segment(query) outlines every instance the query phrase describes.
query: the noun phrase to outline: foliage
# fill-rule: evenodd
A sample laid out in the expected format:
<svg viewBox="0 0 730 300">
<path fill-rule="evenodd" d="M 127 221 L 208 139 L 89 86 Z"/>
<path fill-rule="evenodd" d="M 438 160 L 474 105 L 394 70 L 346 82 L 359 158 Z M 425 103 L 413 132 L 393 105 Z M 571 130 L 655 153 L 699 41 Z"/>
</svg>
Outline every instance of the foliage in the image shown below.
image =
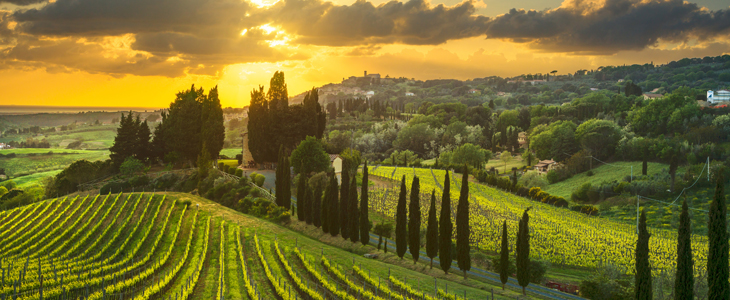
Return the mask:
<svg viewBox="0 0 730 300">
<path fill-rule="evenodd" d="M 570 153 L 574 153 L 577 147 L 575 139 L 575 131 L 577 127 L 572 121 L 559 121 L 546 125 L 537 125 L 529 136 L 530 144 L 530 149 L 534 150 L 537 157 L 541 159 L 552 159 L 557 161 L 561 161 L 570 156 Z"/>
<path fill-rule="evenodd" d="M 526 188 L 531 188 L 535 187 L 544 188 L 548 185 L 547 179 L 543 175 L 536 171 L 531 170 L 526 172 L 519 178 L 519 184 Z"/>
<path fill-rule="evenodd" d="M 674 294 L 677 299 L 694 299 L 694 286 L 693 261 L 691 243 L 691 223 L 688 210 L 688 206 L 686 198 L 682 205 L 682 211 L 680 216 L 677 243 L 677 268 L 674 285 Z"/>
<path fill-rule="evenodd" d="M 589 277 L 581 281 L 580 286 L 580 292 L 581 296 L 591 299 L 598 300 L 617 300 L 630 299 L 632 296 L 633 287 L 631 282 L 626 275 L 619 271 L 614 267 L 609 265 L 609 266 L 600 267 Z"/>
<path fill-rule="evenodd" d="M 468 143 L 467 143 L 455 148 L 454 150 L 441 153 L 439 158 L 441 163 L 447 166 L 462 166 L 465 164 L 475 168 L 482 168 L 485 162 L 489 160 L 492 155 L 491 151 L 483 149 L 481 147 Z"/>
<path fill-rule="evenodd" d="M 257 172 L 252 172 L 249 176 L 252 182 L 258 186 L 261 187 L 263 187 L 265 180 L 266 179 L 264 175 L 256 173 Z"/>
<path fill-rule="evenodd" d="M 359 217 L 359 222 L 358 226 L 360 231 L 360 236 L 359 241 L 364 245 L 369 245 L 369 233 L 371 225 L 369 219 L 369 187 L 367 183 L 368 181 L 368 171 L 367 162 L 366 160 L 363 169 L 363 175 L 361 187 Z"/>
<path fill-rule="evenodd" d="M 635 254 L 636 263 L 635 272 L 635 298 L 641 300 L 649 300 L 653 299 L 652 292 L 653 292 L 652 285 L 651 267 L 649 263 L 649 256 L 650 252 L 649 245 L 649 241 L 650 235 L 646 227 L 646 215 L 645 211 L 642 211 L 639 221 L 638 228 L 638 237 Z"/>
<path fill-rule="evenodd" d="M 470 234 L 469 217 L 469 186 L 468 177 L 469 173 L 465 165 L 464 169 L 458 205 L 457 204 L 456 225 L 456 246 L 458 266 L 464 273 L 464 277 L 466 280 L 466 274 L 471 268 L 471 263 L 469 239 Z"/>
<path fill-rule="evenodd" d="M 442 270 L 447 274 L 452 262 L 452 255 L 451 251 L 453 224 L 451 220 L 451 206 L 450 187 L 449 172 L 445 172 L 445 177 L 442 190 L 443 190 L 440 215 L 439 220 L 439 259 Z"/>
<path fill-rule="evenodd" d="M 517 278 L 519 285 L 523 287 L 523 295 L 525 295 L 525 288 L 530 282 L 530 247 L 529 220 L 528 212 L 530 208 L 525 210 L 519 223 L 516 247 L 516 254 Z"/>
<path fill-rule="evenodd" d="M 500 258 L 493 261 L 493 264 L 500 275 L 500 279 L 502 284 L 502 288 L 504 291 L 505 285 L 508 281 L 510 275 L 516 273 L 516 267 L 510 259 L 509 252 L 509 245 L 507 229 L 507 224 L 506 219 L 504 222 L 503 220 L 501 245 Z"/>
<path fill-rule="evenodd" d="M 408 228 L 407 226 L 408 234 L 408 247 L 415 264 L 418 261 L 421 244 L 421 234 L 420 236 L 421 229 L 420 190 L 419 178 L 415 176 L 412 182 L 410 193 L 410 199 L 408 207 Z"/>
<path fill-rule="evenodd" d="M 709 214 L 708 236 L 709 244 L 707 262 L 709 293 L 708 292 L 709 299 L 719 299 L 730 298 L 730 282 L 728 282 L 729 263 L 728 252 L 727 214 L 726 201 L 724 191 L 724 176 L 718 176 L 715 191 L 715 195 L 710 207 Z"/>
<path fill-rule="evenodd" d="M 575 141 L 585 149 L 589 149 L 589 153 L 600 159 L 605 159 L 613 155 L 619 140 L 622 138 L 621 134 L 621 130 L 615 122 L 606 120 L 592 119 L 580 124 L 575 131 Z"/>
<path fill-rule="evenodd" d="M 396 243 L 396 254 L 402 259 L 408 247 L 407 222 L 407 198 L 406 179 L 404 174 L 403 176 L 400 188 L 396 213 L 395 241 Z"/>
<path fill-rule="evenodd" d="M 427 223 L 426 246 L 426 251 L 427 255 L 431 260 L 430 268 L 432 268 L 433 258 L 438 255 L 439 245 L 439 235 L 437 215 L 436 201 L 435 190 L 433 190 L 431 196 L 431 201 L 429 207 Z"/>
<path fill-rule="evenodd" d="M 300 173 L 309 174 L 313 172 L 323 172 L 329 170 L 331 166 L 329 157 L 324 150 L 324 148 L 319 140 L 312 136 L 307 136 L 296 148 L 291 154 L 290 159 L 290 163 L 294 168 L 294 173 Z"/>
<path fill-rule="evenodd" d="M 326 113 L 319 103 L 318 96 L 319 92 L 315 87 L 306 94 L 302 104 L 290 106 L 288 102 L 288 93 L 283 72 L 276 71 L 271 79 L 268 92 L 264 93 L 263 86 L 251 92 L 251 100 L 248 123 L 249 148 L 255 162 L 275 161 L 278 148 L 282 145 L 287 152 L 293 150 L 299 142 L 310 136 L 321 139 L 326 125 Z M 292 161 L 292 166 L 299 167 L 299 161 Z"/>
</svg>

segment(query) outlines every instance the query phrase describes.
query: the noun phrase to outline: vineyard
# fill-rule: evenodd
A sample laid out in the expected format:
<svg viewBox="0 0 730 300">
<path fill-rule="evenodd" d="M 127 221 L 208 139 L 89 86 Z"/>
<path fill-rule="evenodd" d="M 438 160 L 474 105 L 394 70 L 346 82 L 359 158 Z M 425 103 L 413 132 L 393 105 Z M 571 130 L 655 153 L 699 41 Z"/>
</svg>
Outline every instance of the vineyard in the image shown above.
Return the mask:
<svg viewBox="0 0 730 300">
<path fill-rule="evenodd" d="M 473 249 L 479 249 L 491 253 L 499 253 L 502 221 L 506 219 L 509 230 L 509 240 L 516 240 L 519 218 L 524 210 L 530 206 L 531 257 L 548 261 L 555 265 L 592 268 L 610 264 L 615 266 L 626 273 L 632 273 L 634 268 L 634 253 L 636 242 L 636 227 L 630 222 L 619 222 L 604 218 L 588 216 L 584 214 L 530 200 L 481 184 L 470 182 L 470 226 L 472 230 L 470 243 Z M 422 220 L 427 218 L 431 190 L 440 195 L 446 171 L 433 169 L 377 166 L 369 169 L 370 175 L 392 180 L 400 180 L 405 174 L 408 188 L 414 176 L 418 176 L 420 180 Z M 673 272 L 676 264 L 676 231 L 650 228 L 650 260 L 653 268 L 658 271 Z M 370 200 L 371 210 L 394 218 L 399 188 L 381 187 L 372 187 Z M 708 241 L 706 236 L 692 235 L 692 244 L 696 275 L 706 272 Z M 452 208 L 457 203 L 462 175 L 450 172 Z M 441 206 L 441 196 L 437 196 L 437 207 Z M 452 221 L 456 220 L 456 211 L 452 209 Z M 514 246 L 509 249 L 514 256 Z"/>
<path fill-rule="evenodd" d="M 0 299 L 285 299 L 369 299 L 374 300 L 397 299 L 492 299 L 491 285 L 477 282 L 467 286 L 441 278 L 433 279 L 442 271 L 413 270 L 363 257 L 348 250 L 330 246 L 275 224 L 262 221 L 236 212 L 199 197 L 180 193 L 158 194 L 135 193 L 100 195 L 76 195 L 49 200 L 0 213 Z M 517 294 L 513 289 L 494 293 L 494 299 L 514 299 Z"/>
</svg>

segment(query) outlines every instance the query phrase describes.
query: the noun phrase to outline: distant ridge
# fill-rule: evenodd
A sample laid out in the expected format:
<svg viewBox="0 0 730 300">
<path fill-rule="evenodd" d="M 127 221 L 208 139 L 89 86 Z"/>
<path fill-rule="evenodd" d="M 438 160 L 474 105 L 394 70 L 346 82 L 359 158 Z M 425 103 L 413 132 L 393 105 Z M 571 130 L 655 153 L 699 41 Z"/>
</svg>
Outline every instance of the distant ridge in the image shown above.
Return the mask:
<svg viewBox="0 0 730 300">
<path fill-rule="evenodd" d="M 25 105 L 0 105 L 0 114 L 26 114 L 49 113 L 65 113 L 92 112 L 109 112 L 130 111 L 143 112 L 145 111 L 150 112 L 162 109 L 157 107 L 119 107 L 79 106 L 47 106 Z"/>
</svg>

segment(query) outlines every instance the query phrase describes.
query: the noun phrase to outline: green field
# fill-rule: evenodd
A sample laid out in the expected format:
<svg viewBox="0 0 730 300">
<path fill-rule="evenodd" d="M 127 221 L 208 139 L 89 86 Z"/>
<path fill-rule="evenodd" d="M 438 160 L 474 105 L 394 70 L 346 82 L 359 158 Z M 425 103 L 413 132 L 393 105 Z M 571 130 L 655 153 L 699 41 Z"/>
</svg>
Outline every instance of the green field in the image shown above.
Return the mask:
<svg viewBox="0 0 730 300">
<path fill-rule="evenodd" d="M 488 161 L 485 166 L 487 170 L 493 167 L 497 170 L 499 174 L 505 174 L 505 163 L 498 159 L 493 159 Z M 514 167 L 518 168 L 522 168 L 525 164 L 520 156 L 513 156 L 511 160 L 507 162 L 506 167 L 506 172 L 508 173 L 513 172 L 510 170 Z M 537 162 L 536 160 L 533 164 Z"/>
<path fill-rule="evenodd" d="M 12 179 L 18 186 L 19 188 L 23 188 L 35 185 L 41 185 L 43 180 L 49 177 L 55 176 L 63 170 L 55 170 L 51 171 L 36 173 L 29 175 L 18 177 Z"/>
<path fill-rule="evenodd" d="M 23 141 L 28 138 L 32 138 L 36 140 L 41 140 L 45 139 L 50 143 L 52 148 L 58 148 L 65 149 L 69 143 L 76 141 L 82 141 L 80 149 L 107 149 L 113 145 L 116 134 L 117 125 L 102 125 L 100 126 L 83 126 L 73 130 L 48 133 L 35 136 L 26 134 L 5 136 L 0 138 L 0 142 L 6 143 L 10 141 Z"/>
<path fill-rule="evenodd" d="M 425 295 L 434 300 L 435 286 L 444 293 L 448 289 L 449 298 L 488 299 L 494 289 L 495 299 L 540 298 L 535 293 L 521 298 L 519 290 L 513 287 L 503 291 L 497 286 L 473 277 L 466 281 L 458 274 L 445 275 L 438 267 L 430 270 L 425 263 L 414 264 L 409 260 L 401 260 L 391 252 L 376 259 L 363 258 L 363 254 L 376 252 L 374 245 L 364 246 L 309 230 L 298 221 L 282 226 L 245 215 L 196 196 L 180 193 L 165 194 L 81 195 L 50 200 L 0 213 L 0 255 L 8 262 L 30 259 L 35 262 L 17 291 L 26 295 L 23 299 L 40 299 L 41 277 L 43 273 L 43 298 L 79 298 L 88 292 L 88 299 L 114 298 L 173 299 L 183 294 L 183 299 L 254 299 L 259 294 L 263 299 L 330 298 L 332 294 L 338 294 L 340 299 L 362 299 L 362 293 L 380 294 L 367 299 L 404 299 L 399 295 L 407 295 L 410 300 Z M 24 268 L 23 262 L 4 266 L 14 275 Z M 14 294 L 12 285 L 1 285 L 0 294 Z M 64 275 L 64 281 L 52 280 Z M 401 282 L 406 285 L 396 287 L 395 282 Z M 355 274 L 355 265 L 362 271 Z"/>
<path fill-rule="evenodd" d="M 25 148 L 21 149 L 0 150 L 0 154 L 6 155 L 15 153 L 16 157 L 11 158 L 5 157 L 0 157 L 0 168 L 4 168 L 8 176 L 17 177 L 36 173 L 45 172 L 63 169 L 72 163 L 77 160 L 84 159 L 92 161 L 109 159 L 109 150 L 76 150 L 54 149 L 37 149 Z"/>
<path fill-rule="evenodd" d="M 633 166 L 633 172 L 634 176 L 641 175 L 642 165 L 641 161 L 635 162 L 616 162 L 609 165 L 604 165 L 598 166 L 594 161 L 593 176 L 587 176 L 586 172 L 578 174 L 564 181 L 548 185 L 544 190 L 552 195 L 563 197 L 567 200 L 570 200 L 570 196 L 573 190 L 588 182 L 592 184 L 600 184 L 605 182 L 620 181 L 626 177 L 631 175 L 631 166 Z M 657 173 L 666 172 L 667 165 L 659 163 L 649 162 L 647 175 L 652 175 Z"/>
<path fill-rule="evenodd" d="M 220 151 L 220 155 L 224 155 L 230 158 L 235 158 L 237 154 L 241 154 L 242 149 L 240 148 L 225 148 Z"/>
</svg>

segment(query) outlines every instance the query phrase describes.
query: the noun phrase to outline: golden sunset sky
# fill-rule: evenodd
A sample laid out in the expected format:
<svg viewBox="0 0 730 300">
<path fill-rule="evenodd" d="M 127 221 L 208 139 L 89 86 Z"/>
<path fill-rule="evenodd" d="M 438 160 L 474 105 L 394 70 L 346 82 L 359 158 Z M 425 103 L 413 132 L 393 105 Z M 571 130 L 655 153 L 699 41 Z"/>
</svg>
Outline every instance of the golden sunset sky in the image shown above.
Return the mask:
<svg viewBox="0 0 730 300">
<path fill-rule="evenodd" d="M 259 85 L 266 85 L 275 70 L 285 71 L 290 97 L 311 88 L 367 72 L 425 80 L 441 78 L 468 79 L 495 75 L 512 76 L 529 73 L 547 73 L 556 69 L 560 75 L 603 66 L 653 62 L 659 64 L 683 58 L 730 54 L 730 10 L 727 0 L 706 0 L 691 2 L 672 0 L 585 0 L 441 1 L 413 0 L 407 1 L 231 0 L 0 0 L 0 105 L 166 107 L 177 92 L 194 85 L 208 89 L 218 84 L 223 106 L 241 107 L 248 104 L 250 90 Z"/>
</svg>

